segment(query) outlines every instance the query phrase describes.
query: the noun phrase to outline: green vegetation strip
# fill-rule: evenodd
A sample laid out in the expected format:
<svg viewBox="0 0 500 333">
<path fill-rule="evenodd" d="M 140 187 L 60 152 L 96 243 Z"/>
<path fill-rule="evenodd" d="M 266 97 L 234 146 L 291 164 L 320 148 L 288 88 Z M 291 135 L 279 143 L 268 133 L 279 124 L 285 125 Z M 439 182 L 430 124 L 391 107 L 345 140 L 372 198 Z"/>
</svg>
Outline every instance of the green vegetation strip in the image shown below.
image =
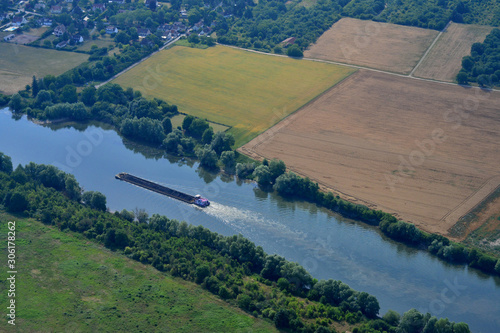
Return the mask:
<svg viewBox="0 0 500 333">
<path fill-rule="evenodd" d="M 337 83 L 352 73 L 353 69 L 329 64 L 310 62 L 281 57 L 272 57 L 221 46 L 217 46 L 205 50 L 175 46 L 171 49 L 160 52 L 119 77 L 112 82 L 141 91 L 146 96 L 164 99 L 179 106 L 179 111 L 215 122 L 232 126 L 229 132 L 234 135 L 237 147 L 247 142 Z"/>
<path fill-rule="evenodd" d="M 237 330 L 267 332 L 275 331 L 272 324 L 252 317 L 230 306 L 197 285 L 162 273 L 152 267 L 127 258 L 87 240 L 83 235 L 61 231 L 30 219 L 23 219 L 0 212 L 0 233 L 7 236 L 7 221 L 16 221 L 16 251 L 18 266 L 18 278 L 16 283 L 17 327 L 24 332 L 35 331 L 109 332 L 113 331 L 174 332 L 233 332 Z M 0 304 L 7 304 L 7 284 L 1 283 L 0 288 Z M 1 252 L 6 254 L 7 242 L 3 240 L 0 244 Z M 0 274 L 2 281 L 7 278 L 5 269 Z"/>
</svg>

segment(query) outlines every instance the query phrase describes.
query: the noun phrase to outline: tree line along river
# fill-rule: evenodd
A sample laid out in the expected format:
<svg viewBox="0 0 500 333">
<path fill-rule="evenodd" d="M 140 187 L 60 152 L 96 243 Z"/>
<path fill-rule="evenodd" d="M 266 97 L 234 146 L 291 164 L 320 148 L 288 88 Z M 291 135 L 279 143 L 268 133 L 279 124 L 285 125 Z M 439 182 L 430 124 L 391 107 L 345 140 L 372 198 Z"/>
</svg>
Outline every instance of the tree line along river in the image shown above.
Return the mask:
<svg viewBox="0 0 500 333">
<path fill-rule="evenodd" d="M 72 124 L 41 126 L 29 121 L 25 117 L 15 120 L 7 108 L 0 111 L 0 151 L 12 157 L 14 166 L 31 162 L 54 165 L 67 172 L 73 173 L 85 190 L 101 191 L 107 198 L 107 205 L 112 210 L 145 209 L 150 215 L 156 213 L 197 225 L 201 225 L 224 235 L 241 234 L 262 247 L 268 253 L 276 253 L 301 264 L 317 279 L 334 279 L 343 281 L 356 290 L 365 291 L 377 297 L 383 315 L 389 308 L 403 313 L 412 308 L 457 322 L 467 322 L 473 332 L 500 332 L 500 279 L 466 267 L 448 264 L 426 253 L 389 240 L 374 228 L 363 223 L 349 220 L 313 204 L 283 199 L 275 194 L 263 192 L 252 183 L 241 182 L 229 176 L 214 174 L 199 168 L 196 162 L 165 155 L 159 151 L 124 140 L 114 131 L 104 125 L 88 124 Z M 208 208 L 202 209 L 114 179 L 118 172 L 127 172 L 191 194 L 201 194 L 212 202 Z"/>
</svg>

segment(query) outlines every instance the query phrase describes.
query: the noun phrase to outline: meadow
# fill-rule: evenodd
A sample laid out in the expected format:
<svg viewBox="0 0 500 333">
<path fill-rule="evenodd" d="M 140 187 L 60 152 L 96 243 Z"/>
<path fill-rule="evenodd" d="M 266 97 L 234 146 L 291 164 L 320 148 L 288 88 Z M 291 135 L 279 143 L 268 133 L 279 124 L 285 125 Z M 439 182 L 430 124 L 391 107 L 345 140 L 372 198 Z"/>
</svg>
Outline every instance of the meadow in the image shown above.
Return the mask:
<svg viewBox="0 0 500 333">
<path fill-rule="evenodd" d="M 197 285 L 160 272 L 149 265 L 144 265 L 89 241 L 82 235 L 69 232 L 63 232 L 33 220 L 17 218 L 0 212 L 0 233 L 7 235 L 7 221 L 16 221 L 16 249 L 18 278 L 16 282 L 16 328 L 21 332 L 193 332 L 228 332 L 242 331 L 276 332 L 273 324 L 253 317 L 229 305 Z M 7 307 L 7 284 L 1 283 L 0 288 L 0 305 Z M 5 238 L 0 244 L 1 253 L 6 257 L 7 242 Z M 2 270 L 0 276 L 3 281 L 7 279 L 6 270 Z"/>
<path fill-rule="evenodd" d="M 0 50 L 0 93 L 11 94 L 25 88 L 26 84 L 31 84 L 33 75 L 39 78 L 49 74 L 55 75 L 59 75 L 79 65 L 88 59 L 88 55 L 71 52 L 58 51 L 47 49 L 30 47 L 8 43 L 2 43 Z"/>
<path fill-rule="evenodd" d="M 176 46 L 158 53 L 117 78 L 112 82 L 139 90 L 148 97 L 158 97 L 178 106 L 180 112 L 199 117 L 231 127 L 230 132 L 235 136 L 236 146 L 240 146 L 272 126 L 310 101 L 355 71 L 351 68 L 284 57 L 275 57 L 222 46 L 211 47 L 205 50 Z"/>
</svg>

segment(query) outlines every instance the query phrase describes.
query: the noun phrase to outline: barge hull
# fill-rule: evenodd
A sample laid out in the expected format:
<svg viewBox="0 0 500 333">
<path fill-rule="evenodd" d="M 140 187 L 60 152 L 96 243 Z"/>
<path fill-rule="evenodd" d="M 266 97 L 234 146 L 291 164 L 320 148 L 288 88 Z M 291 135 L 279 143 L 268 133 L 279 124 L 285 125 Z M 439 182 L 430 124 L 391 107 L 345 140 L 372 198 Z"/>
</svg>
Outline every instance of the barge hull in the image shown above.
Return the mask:
<svg viewBox="0 0 500 333">
<path fill-rule="evenodd" d="M 141 187 L 173 198 L 187 203 L 195 203 L 195 197 L 191 195 L 177 191 L 159 184 L 150 181 L 131 175 L 127 173 L 119 173 L 115 178 L 132 184 Z"/>
</svg>

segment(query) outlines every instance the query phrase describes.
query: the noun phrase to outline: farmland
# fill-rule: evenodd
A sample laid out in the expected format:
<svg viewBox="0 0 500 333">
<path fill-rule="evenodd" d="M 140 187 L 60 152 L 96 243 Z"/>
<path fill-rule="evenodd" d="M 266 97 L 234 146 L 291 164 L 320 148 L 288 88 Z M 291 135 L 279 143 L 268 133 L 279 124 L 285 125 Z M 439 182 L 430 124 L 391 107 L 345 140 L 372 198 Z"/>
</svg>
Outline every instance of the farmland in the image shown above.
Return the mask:
<svg viewBox="0 0 500 333">
<path fill-rule="evenodd" d="M 71 69 L 87 60 L 88 55 L 76 53 L 35 48 L 7 43 L 2 43 L 0 50 L 0 92 L 10 94 L 12 94 L 24 88 L 26 84 L 31 84 L 32 76 L 42 77 L 49 74 L 59 75 Z"/>
<path fill-rule="evenodd" d="M 328 30 L 304 53 L 304 57 L 340 62 L 393 72 L 406 74 L 410 73 L 437 35 L 437 31 L 385 23 L 380 23 L 349 18 L 344 18 L 337 22 Z"/>
<path fill-rule="evenodd" d="M 135 67 L 112 82 L 139 90 L 146 96 L 162 98 L 170 103 L 178 105 L 179 111 L 230 126 L 230 132 L 234 134 L 237 146 L 244 144 L 331 87 L 353 72 L 353 69 L 329 64 L 311 62 L 283 57 L 273 57 L 221 46 L 212 47 L 205 50 L 176 46 L 171 49 L 160 52 Z"/>
<path fill-rule="evenodd" d="M 455 81 L 456 76 L 462 66 L 462 58 L 470 54 L 472 44 L 476 42 L 483 42 L 486 36 L 492 29 L 492 27 L 475 25 L 467 25 L 452 23 L 439 38 L 436 43 L 413 74 L 414 76 L 431 79 L 451 82 Z"/>
<path fill-rule="evenodd" d="M 274 325 L 246 314 L 221 300 L 199 286 L 160 272 L 149 265 L 144 265 L 90 242 L 82 235 L 62 232 L 32 220 L 20 220 L 0 212 L 1 231 L 7 235 L 7 221 L 16 221 L 17 261 L 22 264 L 23 273 L 21 279 L 17 279 L 17 289 L 16 302 L 18 306 L 16 316 L 16 324 L 24 332 L 90 332 L 130 331 L 135 332 L 233 332 L 239 330 L 244 331 L 275 332 Z M 2 282 L 0 300 L 3 305 L 7 304 L 7 284 Z M 1 244 L 2 253 L 6 256 L 8 243 L 4 240 Z M 5 281 L 7 273 L 4 269 L 0 276 Z"/>
<path fill-rule="evenodd" d="M 335 189 L 339 195 L 347 199 L 389 212 L 430 232 L 446 234 L 458 219 L 478 204 L 500 184 L 500 134 L 499 93 L 423 81 L 364 70 L 360 70 L 310 104 L 246 145 L 240 150 L 255 157 L 280 158 L 293 170 L 318 182 L 325 188 Z"/>
</svg>

